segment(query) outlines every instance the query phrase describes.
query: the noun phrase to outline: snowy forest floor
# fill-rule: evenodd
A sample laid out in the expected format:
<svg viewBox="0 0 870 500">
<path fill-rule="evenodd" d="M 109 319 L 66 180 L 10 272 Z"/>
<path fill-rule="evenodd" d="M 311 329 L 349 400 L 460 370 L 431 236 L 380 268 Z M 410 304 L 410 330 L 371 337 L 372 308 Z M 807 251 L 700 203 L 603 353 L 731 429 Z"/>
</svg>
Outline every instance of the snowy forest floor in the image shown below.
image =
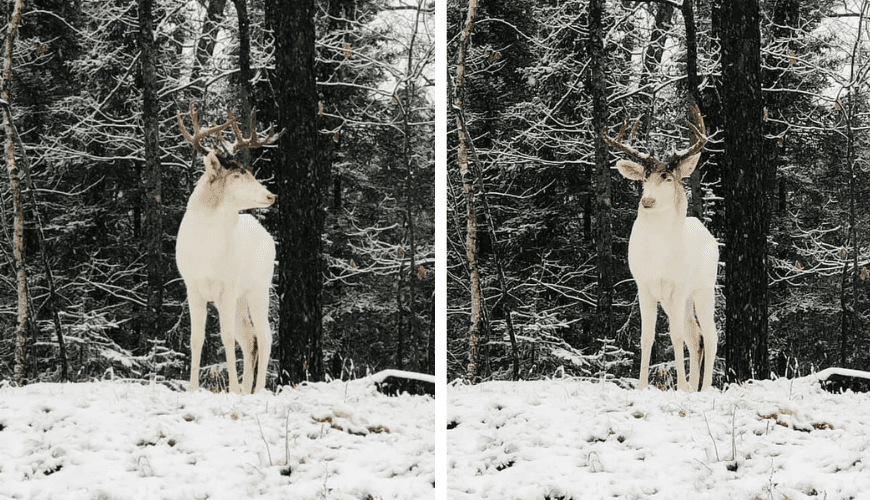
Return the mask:
<svg viewBox="0 0 870 500">
<path fill-rule="evenodd" d="M 447 487 L 449 499 L 549 500 L 564 499 L 793 499 L 870 499 L 870 399 L 867 394 L 823 392 L 817 381 L 809 378 L 790 380 L 760 381 L 690 394 L 674 391 L 624 389 L 615 384 L 565 379 L 530 382 L 491 382 L 475 386 L 449 385 L 447 396 Z"/>
<path fill-rule="evenodd" d="M 164 386 L 124 382 L 103 382 L 72 384 L 36 384 L 20 388 L 0 387 L 0 498 L 32 499 L 230 499 L 253 498 L 288 499 L 417 499 L 433 497 L 435 474 L 435 403 L 431 397 L 410 396 L 388 397 L 377 392 L 369 380 L 346 382 L 316 383 L 282 391 L 279 395 L 263 392 L 251 397 L 201 391 L 193 394 L 173 391 Z"/>
</svg>

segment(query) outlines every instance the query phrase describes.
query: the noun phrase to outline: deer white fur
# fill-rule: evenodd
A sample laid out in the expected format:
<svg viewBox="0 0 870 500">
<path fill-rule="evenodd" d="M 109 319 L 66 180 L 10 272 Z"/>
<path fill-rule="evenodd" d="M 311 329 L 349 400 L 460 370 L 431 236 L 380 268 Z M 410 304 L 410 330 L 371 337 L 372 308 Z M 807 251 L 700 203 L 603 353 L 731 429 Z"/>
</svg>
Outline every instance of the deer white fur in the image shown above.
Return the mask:
<svg viewBox="0 0 870 500">
<path fill-rule="evenodd" d="M 622 142 L 629 120 L 624 122 L 616 138 L 611 139 L 603 128 L 599 134 L 607 144 L 623 152 L 636 161 L 617 161 L 617 168 L 624 177 L 643 182 L 643 192 L 629 242 L 629 267 L 637 285 L 641 316 L 641 367 L 638 390 L 648 386 L 650 352 L 654 342 L 657 306 L 660 302 L 669 319 L 670 333 L 675 355 L 678 390 L 696 391 L 700 377 L 700 364 L 703 359 L 705 367 L 701 391 L 711 386 L 718 340 L 714 321 L 715 289 L 719 251 L 716 240 L 697 218 L 686 216 L 687 202 L 682 180 L 693 173 L 707 140 L 703 118 L 696 104 L 689 105 L 692 122 L 686 123 L 694 136 L 693 144 L 686 150 L 677 152 L 662 162 L 647 154 L 641 154 L 628 145 L 639 127 L 636 121 L 626 142 Z M 690 380 L 687 384 L 684 363 L 684 345 L 688 347 L 690 358 Z"/>
<path fill-rule="evenodd" d="M 687 200 L 682 183 L 695 169 L 700 152 L 682 160 L 673 169 L 648 169 L 634 162 L 624 160 L 617 162 L 617 168 L 624 177 L 643 182 L 643 192 L 629 242 L 629 266 L 638 288 L 641 318 L 641 368 L 638 389 L 644 389 L 648 384 L 650 352 L 654 341 L 657 306 L 660 302 L 669 319 L 670 333 L 675 355 L 678 389 L 686 391 L 698 390 L 701 357 L 705 362 L 705 371 L 701 391 L 706 389 L 712 384 L 712 374 L 717 348 L 717 334 L 714 321 L 714 291 L 719 253 L 716 240 L 697 218 L 686 216 Z M 685 343 L 689 351 L 690 363 L 690 382 L 686 382 L 683 347 Z"/>
<path fill-rule="evenodd" d="M 210 152 L 204 159 L 206 168 L 190 198 L 178 232 L 176 247 L 176 262 L 186 285 L 191 321 L 191 371 L 189 391 L 195 391 L 199 386 L 200 357 L 205 335 L 207 304 L 212 301 L 219 312 L 221 336 L 226 355 L 230 392 L 248 394 L 263 389 L 271 350 L 272 338 L 268 317 L 269 294 L 276 252 L 274 240 L 252 215 L 239 215 L 239 210 L 272 206 L 276 197 L 254 178 L 250 170 L 224 168 L 214 153 Z M 241 344 L 244 360 L 244 373 L 241 389 L 238 382 L 235 359 L 235 342 Z M 258 356 L 256 384 L 252 386 L 255 352 Z"/>
</svg>

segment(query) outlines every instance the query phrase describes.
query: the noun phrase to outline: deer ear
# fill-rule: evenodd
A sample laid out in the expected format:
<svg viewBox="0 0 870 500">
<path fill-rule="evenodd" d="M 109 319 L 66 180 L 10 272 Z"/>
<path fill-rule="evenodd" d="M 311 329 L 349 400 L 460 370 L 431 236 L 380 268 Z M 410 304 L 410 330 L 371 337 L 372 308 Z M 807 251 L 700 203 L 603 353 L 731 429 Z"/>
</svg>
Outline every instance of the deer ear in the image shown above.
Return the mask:
<svg viewBox="0 0 870 500">
<path fill-rule="evenodd" d="M 619 172 L 625 177 L 632 180 L 643 180 L 645 176 L 645 170 L 643 166 L 634 162 L 626 160 L 618 160 L 616 166 Z"/>
<path fill-rule="evenodd" d="M 206 174 L 208 175 L 208 182 L 211 183 L 218 179 L 220 175 L 223 168 L 214 152 L 210 152 L 205 156 L 203 157 L 206 170 Z"/>
<path fill-rule="evenodd" d="M 700 157 L 701 153 L 700 152 L 696 154 L 686 158 L 679 163 L 677 167 L 680 171 L 681 178 L 687 178 L 692 174 L 695 169 Z"/>
</svg>

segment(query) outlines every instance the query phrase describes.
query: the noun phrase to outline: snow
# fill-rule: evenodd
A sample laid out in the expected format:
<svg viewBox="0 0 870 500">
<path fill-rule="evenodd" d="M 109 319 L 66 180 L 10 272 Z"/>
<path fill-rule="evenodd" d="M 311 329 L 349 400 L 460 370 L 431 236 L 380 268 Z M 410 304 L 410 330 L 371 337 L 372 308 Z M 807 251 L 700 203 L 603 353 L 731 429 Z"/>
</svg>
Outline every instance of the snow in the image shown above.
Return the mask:
<svg viewBox="0 0 870 500">
<path fill-rule="evenodd" d="M 117 381 L 73 384 L 36 384 L 20 388 L 0 387 L 0 499 L 182 499 L 262 498 L 277 499 L 413 499 L 432 498 L 435 469 L 434 401 L 431 397 L 410 396 L 388 397 L 377 393 L 371 380 L 304 384 L 275 394 L 264 392 L 252 396 L 174 391 L 164 386 Z"/>
<path fill-rule="evenodd" d="M 612 382 L 560 379 L 529 382 L 490 382 L 473 386 L 454 384 L 447 388 L 447 497 L 451 499 L 646 499 L 870 499 L 870 398 L 865 394 L 830 394 L 820 388 L 817 380 L 809 377 L 792 380 L 758 381 L 692 394 L 648 388 L 642 391 L 623 388 Z"/>
</svg>

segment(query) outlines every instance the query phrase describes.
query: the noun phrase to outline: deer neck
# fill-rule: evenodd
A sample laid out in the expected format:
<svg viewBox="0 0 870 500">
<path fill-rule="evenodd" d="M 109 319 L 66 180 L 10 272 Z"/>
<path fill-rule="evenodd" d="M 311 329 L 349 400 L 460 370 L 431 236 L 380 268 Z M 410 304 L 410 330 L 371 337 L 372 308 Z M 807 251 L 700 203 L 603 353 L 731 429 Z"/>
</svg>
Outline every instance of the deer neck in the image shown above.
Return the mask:
<svg viewBox="0 0 870 500">
<path fill-rule="evenodd" d="M 641 205 L 638 210 L 638 215 L 635 223 L 644 227 L 653 234 L 667 235 L 670 237 L 676 237 L 681 236 L 684 228 L 686 219 L 687 203 L 685 197 L 681 197 L 673 207 L 665 210 L 652 210 L 646 209 Z"/>
</svg>

